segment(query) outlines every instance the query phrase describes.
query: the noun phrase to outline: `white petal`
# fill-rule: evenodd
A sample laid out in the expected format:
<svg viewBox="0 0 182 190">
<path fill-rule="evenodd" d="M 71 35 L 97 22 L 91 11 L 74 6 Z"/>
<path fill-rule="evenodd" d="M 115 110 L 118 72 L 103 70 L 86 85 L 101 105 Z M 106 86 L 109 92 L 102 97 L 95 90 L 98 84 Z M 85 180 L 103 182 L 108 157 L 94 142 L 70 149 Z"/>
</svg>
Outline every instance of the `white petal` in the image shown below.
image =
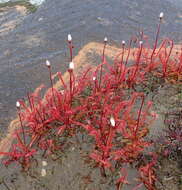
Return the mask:
<svg viewBox="0 0 182 190">
<path fill-rule="evenodd" d="M 20 108 L 20 102 L 18 100 L 16 103 L 16 107 L 19 108 Z"/>
<path fill-rule="evenodd" d="M 69 69 L 73 70 L 74 68 L 74 63 L 72 62 L 70 62 L 69 67 Z"/>
<path fill-rule="evenodd" d="M 51 64 L 49 60 L 46 60 L 46 66 L 49 67 L 51 66 Z"/>
<path fill-rule="evenodd" d="M 140 46 L 143 45 L 143 41 L 141 41 L 139 42 Z"/>
<path fill-rule="evenodd" d="M 125 45 L 125 41 L 123 39 L 122 44 L 123 45 Z"/>
<path fill-rule="evenodd" d="M 71 34 L 68 34 L 68 42 L 71 42 L 72 41 L 72 37 Z"/>
<path fill-rule="evenodd" d="M 161 19 L 164 17 L 164 13 L 162 11 L 159 16 L 160 20 Z"/>
<path fill-rule="evenodd" d="M 114 127 L 115 127 L 115 121 L 113 117 L 111 117 L 110 120 L 111 125 Z"/>
<path fill-rule="evenodd" d="M 97 80 L 96 79 L 96 77 L 93 77 L 93 81 Z"/>
</svg>

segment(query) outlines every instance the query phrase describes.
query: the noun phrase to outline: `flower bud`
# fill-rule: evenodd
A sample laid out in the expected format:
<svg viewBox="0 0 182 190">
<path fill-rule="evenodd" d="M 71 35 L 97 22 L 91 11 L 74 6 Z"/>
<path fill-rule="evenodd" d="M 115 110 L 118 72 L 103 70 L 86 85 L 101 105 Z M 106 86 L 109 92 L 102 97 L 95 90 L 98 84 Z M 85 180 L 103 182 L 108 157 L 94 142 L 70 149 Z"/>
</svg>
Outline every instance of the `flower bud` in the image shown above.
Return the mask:
<svg viewBox="0 0 182 190">
<path fill-rule="evenodd" d="M 110 119 L 111 126 L 115 127 L 115 121 L 112 115 Z"/>
<path fill-rule="evenodd" d="M 108 40 L 107 37 L 105 37 L 104 40 L 105 44 Z"/>
<path fill-rule="evenodd" d="M 97 80 L 96 79 L 95 75 L 93 78 L 93 81 Z"/>
<path fill-rule="evenodd" d="M 143 41 L 141 41 L 139 43 L 141 47 L 143 45 Z"/>
<path fill-rule="evenodd" d="M 70 62 L 69 67 L 70 70 L 73 70 L 74 68 L 74 63 L 72 62 Z"/>
<path fill-rule="evenodd" d="M 51 65 L 49 60 L 46 60 L 46 66 L 48 67 L 52 66 Z"/>
<path fill-rule="evenodd" d="M 68 42 L 71 42 L 72 41 L 72 37 L 71 34 L 68 34 Z"/>
<path fill-rule="evenodd" d="M 159 18 L 162 19 L 164 17 L 164 13 L 162 12 L 159 14 Z"/>
<path fill-rule="evenodd" d="M 126 44 L 124 40 L 122 42 L 123 47 L 124 45 L 125 47 L 125 43 Z"/>
<path fill-rule="evenodd" d="M 20 108 L 20 102 L 18 100 L 16 103 L 16 107 L 19 108 Z"/>
</svg>

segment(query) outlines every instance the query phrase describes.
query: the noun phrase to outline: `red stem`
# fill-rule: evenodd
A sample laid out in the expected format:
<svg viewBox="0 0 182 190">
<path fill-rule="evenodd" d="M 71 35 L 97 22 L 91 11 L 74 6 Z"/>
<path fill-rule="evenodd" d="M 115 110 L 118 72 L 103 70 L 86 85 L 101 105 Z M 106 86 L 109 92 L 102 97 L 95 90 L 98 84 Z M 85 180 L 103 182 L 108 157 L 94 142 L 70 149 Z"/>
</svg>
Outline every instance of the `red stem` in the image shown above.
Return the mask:
<svg viewBox="0 0 182 190">
<path fill-rule="evenodd" d="M 68 44 L 70 52 L 70 62 L 72 62 L 73 58 L 73 46 L 72 41 L 68 41 Z"/>
<path fill-rule="evenodd" d="M 32 112 L 32 108 L 33 108 L 31 100 L 30 95 L 28 92 L 27 95 L 30 107 L 30 108 Z"/>
<path fill-rule="evenodd" d="M 25 135 L 25 133 L 22 121 L 21 114 L 19 108 L 18 109 L 18 113 L 21 127 L 22 131 L 24 144 L 26 144 Z"/>
<path fill-rule="evenodd" d="M 151 65 L 153 61 L 153 57 L 155 53 L 156 47 L 157 49 L 157 44 L 159 36 L 161 23 L 162 19 L 160 19 L 157 30 L 155 41 L 153 49 L 150 60 L 151 60 L 149 66 L 149 71 L 151 69 Z"/>
<path fill-rule="evenodd" d="M 70 81 L 70 105 L 71 107 L 72 99 L 72 92 L 73 88 L 72 90 L 73 87 L 72 84 L 73 86 L 72 81 L 73 83 L 72 78 L 72 72 L 74 71 L 70 70 L 69 69 Z"/>
<path fill-rule="evenodd" d="M 136 74 L 138 70 L 139 65 L 142 52 L 143 48 L 143 45 L 141 45 L 140 49 L 139 54 L 136 61 L 136 68 L 132 78 L 130 82 L 132 82 L 135 78 Z"/>
<path fill-rule="evenodd" d="M 174 45 L 172 40 L 171 42 L 171 47 L 168 55 L 166 60 L 164 64 L 164 67 L 163 78 L 165 78 L 167 69 L 167 64 L 169 60 L 170 56 L 172 52 L 172 51 Z"/>
<path fill-rule="evenodd" d="M 135 139 L 136 137 L 136 136 L 139 126 L 140 119 L 141 113 L 144 103 L 145 98 L 143 94 L 142 97 L 142 101 L 139 112 L 137 122 L 137 126 L 135 132 Z"/>
<path fill-rule="evenodd" d="M 51 84 L 52 94 L 55 105 L 56 107 L 56 101 L 54 93 L 53 83 L 52 76 L 51 67 L 48 67 L 49 71 L 49 76 Z"/>
<path fill-rule="evenodd" d="M 105 60 L 105 51 L 107 43 L 108 42 L 104 42 L 104 45 L 102 59 L 102 63 L 100 73 L 99 87 L 100 90 L 102 80 L 103 66 L 103 64 Z"/>
</svg>

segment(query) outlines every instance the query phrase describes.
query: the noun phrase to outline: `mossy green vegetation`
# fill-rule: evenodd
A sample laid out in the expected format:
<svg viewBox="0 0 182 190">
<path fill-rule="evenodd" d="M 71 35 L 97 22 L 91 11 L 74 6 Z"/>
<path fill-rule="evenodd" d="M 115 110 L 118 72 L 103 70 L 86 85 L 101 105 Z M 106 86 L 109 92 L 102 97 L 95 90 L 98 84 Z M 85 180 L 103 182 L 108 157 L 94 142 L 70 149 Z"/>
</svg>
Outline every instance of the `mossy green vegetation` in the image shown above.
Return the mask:
<svg viewBox="0 0 182 190">
<path fill-rule="evenodd" d="M 0 8 L 8 7 L 12 7 L 17 5 L 22 6 L 23 6 L 27 9 L 29 13 L 33 13 L 36 12 L 37 8 L 37 6 L 32 4 L 27 0 L 19 0 L 14 2 L 8 1 L 9 2 L 0 3 Z"/>
</svg>

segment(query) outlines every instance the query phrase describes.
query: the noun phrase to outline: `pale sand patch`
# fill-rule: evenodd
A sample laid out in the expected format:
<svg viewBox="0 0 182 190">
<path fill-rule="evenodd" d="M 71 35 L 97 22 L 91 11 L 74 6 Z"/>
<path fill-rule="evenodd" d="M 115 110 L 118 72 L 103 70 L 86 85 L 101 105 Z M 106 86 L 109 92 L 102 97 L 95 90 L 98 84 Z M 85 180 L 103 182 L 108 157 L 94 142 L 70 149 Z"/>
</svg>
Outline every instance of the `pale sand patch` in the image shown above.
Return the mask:
<svg viewBox="0 0 182 190">
<path fill-rule="evenodd" d="M 23 44 L 27 47 L 31 48 L 32 47 L 39 46 L 42 41 L 42 40 L 39 36 L 42 36 L 40 35 L 38 36 L 37 34 L 33 35 L 28 35 L 24 36 L 22 40 L 23 40 Z"/>
<path fill-rule="evenodd" d="M 23 6 L 17 5 L 13 7 L 6 7 L 0 8 L 0 16 L 2 17 L 4 24 L 3 22 L 0 26 L 0 36 L 6 35 L 11 31 L 17 27 L 18 25 L 22 23 L 23 19 L 27 14 L 27 8 Z M 10 17 L 9 19 L 9 17 L 13 11 L 16 13 L 14 17 Z"/>
<path fill-rule="evenodd" d="M 94 55 L 102 56 L 103 46 L 104 45 L 99 43 L 93 42 L 89 42 L 91 43 L 86 44 L 79 52 L 77 56 L 76 55 L 73 61 L 75 64 L 75 68 L 74 72 L 77 73 L 81 72 L 84 69 L 90 66 L 92 67 L 96 66 L 96 64 L 93 59 L 89 59 L 89 55 L 93 55 L 91 57 Z M 6 152 L 10 149 L 13 139 L 13 135 L 16 128 L 20 127 L 19 119 L 17 117 L 16 119 L 12 121 L 8 127 L 7 133 L 6 137 L 3 138 L 0 143 L 0 152 Z M 105 50 L 105 55 L 112 60 L 120 53 L 121 53 L 121 49 L 113 46 L 107 45 L 106 52 Z M 63 78 L 65 82 L 69 80 L 69 76 L 67 71 L 65 74 L 64 72 Z M 137 49 L 131 49 L 131 53 L 129 58 L 129 62 L 133 60 L 133 52 Z M 174 50 L 174 52 L 179 51 L 180 51 L 181 47 L 180 45 L 175 45 Z M 57 89 L 58 89 L 61 87 L 61 83 L 59 81 L 53 86 Z M 56 77 L 57 76 L 56 74 L 52 77 Z M 125 60 L 126 58 L 127 53 L 126 51 Z M 0 156 L 1 159 L 4 156 Z"/>
<path fill-rule="evenodd" d="M 18 12 L 22 15 L 26 15 L 27 13 L 27 8 L 23 6 L 17 5 L 15 7 L 17 11 Z"/>
<path fill-rule="evenodd" d="M 94 55 L 98 55 L 101 58 L 103 50 L 103 44 L 95 42 L 91 42 L 87 44 L 79 51 L 79 52 L 77 56 L 75 57 L 73 61 L 75 65 L 74 73 L 78 73 L 84 69 L 85 69 L 90 66 L 92 67 L 96 66 L 95 60 L 93 59 L 89 59 L 89 57 L 94 57 Z M 121 49 L 113 46 L 107 45 L 105 52 L 105 55 L 110 59 L 114 61 L 115 57 L 120 53 L 121 53 Z M 64 80 L 67 81 L 69 80 L 69 74 L 67 71 L 63 76 Z M 59 89 L 61 86 L 60 82 L 58 82 L 55 84 L 55 88 Z M 133 56 L 129 56 L 129 61 L 133 60 Z M 133 48 L 131 51 L 131 55 L 134 50 Z M 126 59 L 127 54 L 125 54 L 124 58 Z M 97 61 L 100 63 L 101 63 L 101 59 Z M 52 76 L 54 77 L 58 76 L 56 75 Z"/>
<path fill-rule="evenodd" d="M 8 127 L 7 134 L 1 141 L 0 144 L 0 152 L 8 152 L 11 147 L 11 145 L 13 141 L 14 137 L 13 136 L 15 130 L 19 128 L 19 120 L 17 117 L 16 119 L 12 121 Z M 0 159 L 4 157 L 3 155 L 0 155 Z"/>
</svg>

